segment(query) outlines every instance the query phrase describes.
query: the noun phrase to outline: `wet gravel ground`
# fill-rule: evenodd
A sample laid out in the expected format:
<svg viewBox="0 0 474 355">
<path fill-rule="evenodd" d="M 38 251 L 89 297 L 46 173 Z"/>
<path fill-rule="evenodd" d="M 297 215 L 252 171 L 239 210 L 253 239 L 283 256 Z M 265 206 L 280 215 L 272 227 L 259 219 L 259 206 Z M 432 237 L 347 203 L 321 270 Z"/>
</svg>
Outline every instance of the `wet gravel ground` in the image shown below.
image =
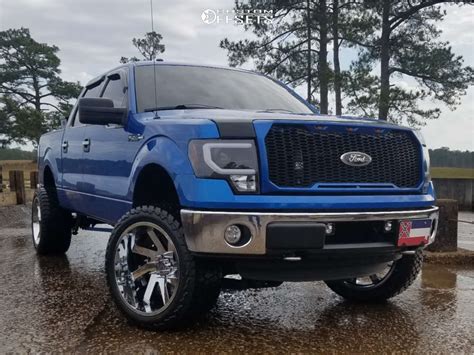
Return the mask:
<svg viewBox="0 0 474 355">
<path fill-rule="evenodd" d="M 0 294 L 0 353 L 17 352 L 83 352 L 158 353 L 164 352 L 209 353 L 257 352 L 378 353 L 474 353 L 474 265 L 463 269 L 447 268 L 435 265 L 426 265 L 421 275 L 410 289 L 391 301 L 380 305 L 362 305 L 347 303 L 333 293 L 322 283 L 287 283 L 273 289 L 222 292 L 217 306 L 206 319 L 183 330 L 170 332 L 145 331 L 129 325 L 116 310 L 109 297 L 104 278 L 104 252 L 107 240 L 107 233 L 82 232 L 74 238 L 70 249 L 65 257 L 39 257 L 35 255 L 23 214 L 0 209 L 0 267 L 2 271 Z"/>
<path fill-rule="evenodd" d="M 458 246 L 465 249 L 469 250 L 474 251 L 474 212 L 460 211 L 458 215 Z"/>
</svg>

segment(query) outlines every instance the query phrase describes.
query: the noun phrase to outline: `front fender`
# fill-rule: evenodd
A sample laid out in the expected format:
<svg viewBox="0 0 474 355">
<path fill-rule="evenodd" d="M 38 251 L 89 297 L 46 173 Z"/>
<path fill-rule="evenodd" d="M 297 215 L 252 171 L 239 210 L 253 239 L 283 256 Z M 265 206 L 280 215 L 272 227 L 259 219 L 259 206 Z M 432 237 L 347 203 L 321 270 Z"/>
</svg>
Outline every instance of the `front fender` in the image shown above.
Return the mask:
<svg viewBox="0 0 474 355">
<path fill-rule="evenodd" d="M 163 136 L 158 136 L 150 139 L 144 144 L 138 153 L 133 164 L 131 174 L 131 181 L 129 185 L 128 198 L 131 202 L 133 198 L 133 192 L 139 175 L 143 168 L 149 165 L 153 164 L 161 166 L 169 175 L 173 181 L 176 188 L 176 177 L 179 175 L 194 174 L 187 155 L 187 150 L 185 151 L 177 145 L 174 141 L 167 137 Z"/>
</svg>

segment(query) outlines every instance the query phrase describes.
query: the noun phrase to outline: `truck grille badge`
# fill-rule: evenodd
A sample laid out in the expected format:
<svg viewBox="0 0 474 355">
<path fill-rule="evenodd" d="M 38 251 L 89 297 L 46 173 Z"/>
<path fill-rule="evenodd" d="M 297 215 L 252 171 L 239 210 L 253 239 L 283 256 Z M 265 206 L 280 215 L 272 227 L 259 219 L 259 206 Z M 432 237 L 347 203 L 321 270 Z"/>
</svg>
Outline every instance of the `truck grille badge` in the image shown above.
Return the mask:
<svg viewBox="0 0 474 355">
<path fill-rule="evenodd" d="M 349 152 L 342 154 L 340 158 L 343 163 L 350 166 L 365 166 L 371 163 L 372 159 L 368 154 L 361 152 Z"/>
</svg>

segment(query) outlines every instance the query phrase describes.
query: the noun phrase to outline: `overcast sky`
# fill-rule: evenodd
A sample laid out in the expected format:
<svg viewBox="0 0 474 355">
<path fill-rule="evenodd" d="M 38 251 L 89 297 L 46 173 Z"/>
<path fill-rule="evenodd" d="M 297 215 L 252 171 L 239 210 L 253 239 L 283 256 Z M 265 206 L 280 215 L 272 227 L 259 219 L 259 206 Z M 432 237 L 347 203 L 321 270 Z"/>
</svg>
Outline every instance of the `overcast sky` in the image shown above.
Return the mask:
<svg viewBox="0 0 474 355">
<path fill-rule="evenodd" d="M 138 55 L 131 43 L 132 38 L 141 36 L 150 29 L 149 0 L 0 0 L 0 29 L 27 27 L 37 41 L 57 45 L 60 49 L 62 77 L 67 80 L 79 81 L 83 84 L 96 75 L 119 64 L 120 57 Z M 219 41 L 226 37 L 236 40 L 245 36 L 242 27 L 230 24 L 205 24 L 200 17 L 204 9 L 232 9 L 234 0 L 154 0 L 155 30 L 163 35 L 166 51 L 162 56 L 165 60 L 204 63 L 223 65 L 227 64 L 226 52 L 218 47 Z M 470 88 L 456 111 L 452 112 L 445 107 L 441 106 L 443 113 L 438 121 L 430 121 L 423 131 L 430 146 L 434 148 L 445 146 L 455 149 L 474 151 L 474 88 Z M 454 52 L 464 56 L 466 64 L 474 66 L 474 7 L 464 7 L 450 6 L 445 20 L 441 25 L 443 32 L 443 39 L 451 42 Z"/>
</svg>

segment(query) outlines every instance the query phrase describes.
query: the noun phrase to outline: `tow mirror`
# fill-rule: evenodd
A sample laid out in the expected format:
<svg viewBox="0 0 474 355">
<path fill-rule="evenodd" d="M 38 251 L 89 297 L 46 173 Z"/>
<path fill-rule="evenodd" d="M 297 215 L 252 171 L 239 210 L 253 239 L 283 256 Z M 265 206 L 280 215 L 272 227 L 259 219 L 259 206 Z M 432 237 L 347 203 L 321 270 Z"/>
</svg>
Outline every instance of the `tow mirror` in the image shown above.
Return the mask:
<svg viewBox="0 0 474 355">
<path fill-rule="evenodd" d="M 127 119 L 127 108 L 115 108 L 112 100 L 105 98 L 81 98 L 79 101 L 79 121 L 84 124 L 104 125 L 115 124 L 125 126 Z"/>
</svg>

